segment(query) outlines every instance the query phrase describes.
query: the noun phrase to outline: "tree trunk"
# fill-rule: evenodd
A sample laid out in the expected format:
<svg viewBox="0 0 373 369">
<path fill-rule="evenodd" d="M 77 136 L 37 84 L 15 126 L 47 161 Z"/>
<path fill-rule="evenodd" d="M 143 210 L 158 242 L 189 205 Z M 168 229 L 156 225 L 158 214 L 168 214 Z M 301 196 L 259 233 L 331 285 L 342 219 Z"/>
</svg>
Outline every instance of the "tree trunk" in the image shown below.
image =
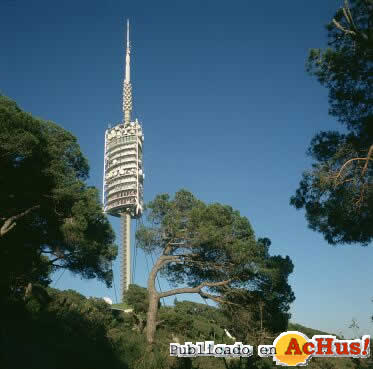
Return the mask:
<svg viewBox="0 0 373 369">
<path fill-rule="evenodd" d="M 148 282 L 148 286 L 147 286 L 149 297 L 149 303 L 147 315 L 146 332 L 146 337 L 148 344 L 148 350 L 151 351 L 154 340 L 157 322 L 158 303 L 160 298 L 158 293 L 155 287 L 155 281 L 157 273 L 164 263 L 164 261 L 161 256 L 155 264 L 152 269 L 149 275 Z"/>
<path fill-rule="evenodd" d="M 155 284 L 156 275 L 161 268 L 166 264 L 178 258 L 177 256 L 162 255 L 156 262 L 152 268 L 150 273 L 148 279 L 147 287 L 149 296 L 149 305 L 147 315 L 146 332 L 146 336 L 148 344 L 149 345 L 148 350 L 151 351 L 154 340 L 155 333 L 157 324 L 157 317 L 158 307 L 160 296 L 156 289 Z"/>
<path fill-rule="evenodd" d="M 159 300 L 158 293 L 154 291 L 149 291 L 149 306 L 147 314 L 146 336 L 148 344 L 151 346 L 152 345 L 154 341 L 154 337 L 156 329 L 156 323 Z"/>
<path fill-rule="evenodd" d="M 31 296 L 32 291 L 32 287 L 33 287 L 31 282 L 29 282 L 25 290 L 24 296 L 23 299 L 25 300 L 30 296 Z"/>
<path fill-rule="evenodd" d="M 172 262 L 180 262 L 180 255 L 169 255 L 168 247 L 166 247 L 164 254 L 158 259 L 152 268 L 149 275 L 148 280 L 147 288 L 149 296 L 149 303 L 147 315 L 146 332 L 146 337 L 148 344 L 148 351 L 152 351 L 152 346 L 154 342 L 154 338 L 157 325 L 157 318 L 158 306 L 160 298 L 171 296 L 184 293 L 198 293 L 202 296 L 212 299 L 217 302 L 223 302 L 217 297 L 201 291 L 203 287 L 207 287 L 224 286 L 229 284 L 230 280 L 227 280 L 219 282 L 204 282 L 195 287 L 191 287 L 179 288 L 159 293 L 155 287 L 155 281 L 158 271 L 165 265 Z"/>
</svg>

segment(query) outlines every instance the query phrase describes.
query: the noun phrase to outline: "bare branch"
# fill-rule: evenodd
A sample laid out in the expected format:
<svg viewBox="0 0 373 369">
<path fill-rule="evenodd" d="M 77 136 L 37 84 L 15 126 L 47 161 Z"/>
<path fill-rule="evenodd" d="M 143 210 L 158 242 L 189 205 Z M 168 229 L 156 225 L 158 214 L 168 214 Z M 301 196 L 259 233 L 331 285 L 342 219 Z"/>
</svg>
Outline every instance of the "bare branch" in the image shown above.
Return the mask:
<svg viewBox="0 0 373 369">
<path fill-rule="evenodd" d="M 16 226 L 16 221 L 21 218 L 25 216 L 33 210 L 40 207 L 40 205 L 36 205 L 32 207 L 19 214 L 13 216 L 5 220 L 3 224 L 0 229 L 0 237 L 4 236 L 7 233 Z"/>
<path fill-rule="evenodd" d="M 349 6 L 348 2 L 349 1 L 345 0 L 345 3 L 343 8 L 342 9 L 344 15 L 348 23 L 355 29 L 356 29 Z"/>
<path fill-rule="evenodd" d="M 330 181 L 334 181 L 334 187 L 340 186 L 348 183 L 355 187 L 352 191 L 357 194 L 353 199 L 353 207 L 358 210 L 364 202 L 366 194 L 372 184 L 371 174 L 367 175 L 369 165 L 373 160 L 373 145 L 371 145 L 368 150 L 366 157 L 354 157 L 344 162 L 342 166 L 333 173 L 330 169 L 326 171 L 330 172 L 323 176 L 323 181 L 327 183 Z M 351 163 L 355 163 L 357 164 L 351 167 Z M 362 164 L 358 164 L 358 162 L 363 162 Z"/>
<path fill-rule="evenodd" d="M 355 36 L 356 36 L 356 33 L 353 31 L 349 30 L 345 28 L 338 22 L 334 19 L 332 20 L 334 24 L 338 29 L 347 34 L 351 34 Z"/>
<path fill-rule="evenodd" d="M 207 287 L 213 287 L 224 286 L 230 283 L 231 281 L 230 279 L 228 280 L 217 282 L 204 282 L 199 285 L 195 287 L 190 287 L 180 288 L 174 289 L 160 293 L 158 293 L 158 297 L 161 298 L 171 296 L 178 294 L 187 293 L 201 293 L 202 288 Z"/>
<path fill-rule="evenodd" d="M 171 243 L 168 243 L 165 248 L 163 252 L 163 255 L 169 255 L 172 249 L 172 247 Z"/>
<path fill-rule="evenodd" d="M 148 288 L 149 292 L 154 293 L 152 292 L 157 293 L 156 291 L 155 284 L 155 279 L 158 272 L 164 266 L 169 263 L 179 261 L 181 260 L 180 256 L 172 255 L 164 255 L 163 253 L 163 255 L 159 257 L 159 258 L 152 268 L 149 275 L 148 280 Z"/>
<path fill-rule="evenodd" d="M 362 170 L 361 176 L 364 176 L 368 167 L 369 161 L 373 159 L 371 158 L 373 154 L 373 145 L 371 145 L 368 152 L 366 159 L 366 162 Z"/>
<path fill-rule="evenodd" d="M 165 320 L 161 320 L 156 322 L 156 326 L 158 326 L 163 323 L 165 322 Z"/>
<path fill-rule="evenodd" d="M 218 303 L 225 304 L 235 305 L 239 306 L 241 305 L 236 304 L 226 300 L 221 299 L 220 296 L 212 295 L 203 291 L 200 291 L 199 294 L 202 298 L 208 298 Z"/>
<path fill-rule="evenodd" d="M 345 18 L 350 28 L 354 29 L 353 30 L 344 28 L 341 24 L 334 19 L 332 21 L 337 28 L 343 32 L 343 33 L 361 37 L 365 39 L 366 40 L 368 40 L 368 35 L 361 30 L 358 29 L 353 19 L 351 11 L 347 0 L 346 0 L 343 8 L 342 9 Z M 369 2 L 371 6 L 373 4 L 372 3 L 366 0 L 365 2 L 368 9 L 367 10 L 369 13 Z"/>
<path fill-rule="evenodd" d="M 189 254 L 176 254 L 175 256 L 181 257 L 188 260 L 189 261 L 193 261 L 191 260 L 190 260 L 187 258 L 199 256 L 199 254 L 195 253 L 191 253 Z"/>
<path fill-rule="evenodd" d="M 367 158 L 354 158 L 350 159 L 343 164 L 335 178 L 335 180 L 336 182 L 341 175 L 344 170 L 351 162 L 356 161 L 366 161 L 373 160 L 368 158 L 370 157 L 365 157 Z"/>
</svg>

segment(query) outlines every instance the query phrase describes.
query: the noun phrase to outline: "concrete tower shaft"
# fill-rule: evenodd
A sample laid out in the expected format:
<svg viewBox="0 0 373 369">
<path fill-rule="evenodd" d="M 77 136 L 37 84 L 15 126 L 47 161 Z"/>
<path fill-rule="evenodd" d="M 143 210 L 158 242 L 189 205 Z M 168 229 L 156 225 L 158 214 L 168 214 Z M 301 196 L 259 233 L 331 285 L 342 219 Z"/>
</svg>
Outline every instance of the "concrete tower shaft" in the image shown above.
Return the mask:
<svg viewBox="0 0 373 369">
<path fill-rule="evenodd" d="M 127 21 L 127 37 L 125 61 L 125 76 L 123 84 L 123 121 L 106 130 L 105 137 L 104 175 L 103 186 L 103 194 L 104 212 L 121 219 L 121 276 L 122 298 L 131 281 L 131 246 L 130 244 L 131 218 L 137 219 L 141 217 L 143 206 L 143 184 L 145 175 L 143 169 L 143 144 L 144 138 L 141 123 L 136 119 L 131 122 L 132 103 L 132 91 L 130 71 L 130 56 L 129 21 Z"/>
</svg>

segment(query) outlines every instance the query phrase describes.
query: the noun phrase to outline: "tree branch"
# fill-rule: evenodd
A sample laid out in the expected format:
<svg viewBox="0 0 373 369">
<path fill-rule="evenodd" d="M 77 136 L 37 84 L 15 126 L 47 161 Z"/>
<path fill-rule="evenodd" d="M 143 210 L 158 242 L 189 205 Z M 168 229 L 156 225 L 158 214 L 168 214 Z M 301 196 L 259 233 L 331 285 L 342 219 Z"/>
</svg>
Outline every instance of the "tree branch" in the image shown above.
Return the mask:
<svg viewBox="0 0 373 369">
<path fill-rule="evenodd" d="M 36 205 L 32 207 L 19 214 L 13 216 L 5 220 L 3 224 L 0 229 L 0 237 L 4 236 L 7 233 L 16 226 L 16 221 L 21 218 L 25 216 L 33 210 L 40 207 L 40 205 Z"/>
<path fill-rule="evenodd" d="M 164 257 L 165 256 L 169 255 L 172 249 L 172 247 L 171 243 L 168 243 L 165 248 L 163 252 Z"/>
<path fill-rule="evenodd" d="M 372 160 L 371 157 L 373 153 L 373 145 L 371 145 L 368 152 L 365 165 L 364 166 L 362 170 L 361 176 L 364 176 L 366 171 L 368 167 L 369 161 Z"/>
<path fill-rule="evenodd" d="M 205 268 L 210 267 L 215 270 L 221 270 L 226 271 L 235 267 L 233 263 L 226 263 L 217 265 L 216 263 L 212 262 L 207 262 L 209 261 L 204 262 L 204 261 L 190 259 L 186 259 L 184 262 L 186 265 L 191 264 L 195 264 Z M 194 256 L 195 255 L 197 256 L 198 254 L 190 254 Z M 185 255 L 188 256 L 190 255 Z"/>
<path fill-rule="evenodd" d="M 222 299 L 218 296 L 214 295 L 212 295 L 203 291 L 200 291 L 199 294 L 202 298 L 208 298 L 218 303 L 224 304 L 225 303 L 232 304 L 237 305 L 233 303 Z"/>
<path fill-rule="evenodd" d="M 187 293 L 196 293 L 201 294 L 201 292 L 206 295 L 208 295 L 208 294 L 200 290 L 205 287 L 213 287 L 224 286 L 230 283 L 232 281 L 230 280 L 231 279 L 219 282 L 204 282 L 199 285 L 195 287 L 190 287 L 180 288 L 174 289 L 160 293 L 158 293 L 158 297 L 161 298 L 171 296 L 178 294 Z"/>
<path fill-rule="evenodd" d="M 155 286 L 155 279 L 158 272 L 163 266 L 169 263 L 181 260 L 180 256 L 172 255 L 164 255 L 160 256 L 156 263 L 154 265 L 150 272 L 148 280 L 148 291 L 151 292 L 157 293 Z"/>
<path fill-rule="evenodd" d="M 354 29 L 353 30 L 344 28 L 341 24 L 334 19 L 332 21 L 336 27 L 340 30 L 345 34 L 353 35 L 353 36 L 357 37 L 361 37 L 366 40 L 368 40 L 369 39 L 368 34 L 364 33 L 363 31 L 358 29 L 353 19 L 349 6 L 348 1 L 346 0 L 343 8 L 342 9 L 345 18 L 350 28 Z M 369 4 L 372 5 L 372 3 L 367 1 L 365 1 L 366 4 L 368 9 L 367 10 L 369 13 Z"/>
<path fill-rule="evenodd" d="M 156 321 L 156 326 L 158 326 L 166 321 L 164 320 L 159 320 L 161 321 Z"/>
<path fill-rule="evenodd" d="M 351 34 L 355 36 L 356 36 L 356 33 L 353 31 L 349 30 L 345 28 L 339 23 L 334 19 L 332 20 L 335 26 L 344 33 L 347 34 Z"/>
<path fill-rule="evenodd" d="M 361 176 L 362 174 L 362 177 L 365 173 L 367 169 L 369 161 L 372 160 L 373 160 L 371 157 L 373 152 L 373 145 L 372 145 L 369 150 L 367 157 L 359 158 L 353 158 L 346 161 L 342 166 L 335 177 L 335 181 L 336 183 L 338 179 L 342 174 L 342 173 L 347 166 L 348 165 L 352 162 L 355 161 L 366 161 L 366 162 L 362 170 Z"/>
</svg>

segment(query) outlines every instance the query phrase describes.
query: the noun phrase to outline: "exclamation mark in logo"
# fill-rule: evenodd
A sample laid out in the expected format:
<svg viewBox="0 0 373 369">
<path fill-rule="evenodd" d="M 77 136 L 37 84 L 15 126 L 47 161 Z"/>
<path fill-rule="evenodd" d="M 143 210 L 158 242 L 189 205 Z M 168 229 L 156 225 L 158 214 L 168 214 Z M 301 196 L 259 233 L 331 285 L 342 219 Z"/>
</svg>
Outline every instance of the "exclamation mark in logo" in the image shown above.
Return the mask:
<svg viewBox="0 0 373 369">
<path fill-rule="evenodd" d="M 364 343 L 364 350 L 362 352 L 362 356 L 369 356 L 369 348 L 370 340 L 370 336 L 364 336 L 362 339 L 362 343 Z"/>
</svg>

